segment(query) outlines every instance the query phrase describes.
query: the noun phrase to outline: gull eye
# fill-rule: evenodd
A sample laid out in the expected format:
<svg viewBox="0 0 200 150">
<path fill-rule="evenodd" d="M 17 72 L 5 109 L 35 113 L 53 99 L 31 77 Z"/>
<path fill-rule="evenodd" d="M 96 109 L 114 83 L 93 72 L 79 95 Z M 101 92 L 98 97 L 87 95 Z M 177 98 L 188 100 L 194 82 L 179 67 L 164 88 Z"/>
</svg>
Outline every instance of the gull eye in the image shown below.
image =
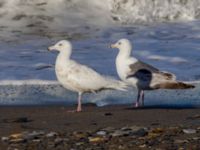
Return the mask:
<svg viewBox="0 0 200 150">
<path fill-rule="evenodd" d="M 59 46 L 62 46 L 62 43 L 60 43 Z"/>
<path fill-rule="evenodd" d="M 121 42 L 118 42 L 119 45 L 121 45 Z"/>
</svg>

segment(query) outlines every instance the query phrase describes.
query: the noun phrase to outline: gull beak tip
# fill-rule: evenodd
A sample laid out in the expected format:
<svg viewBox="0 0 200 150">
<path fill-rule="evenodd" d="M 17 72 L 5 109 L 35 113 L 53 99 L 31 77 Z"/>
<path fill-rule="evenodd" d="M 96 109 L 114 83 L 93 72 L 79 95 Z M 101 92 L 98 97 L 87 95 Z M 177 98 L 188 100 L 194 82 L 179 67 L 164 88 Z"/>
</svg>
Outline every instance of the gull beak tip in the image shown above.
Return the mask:
<svg viewBox="0 0 200 150">
<path fill-rule="evenodd" d="M 110 48 L 116 48 L 114 44 L 112 44 L 111 43 Z"/>
</svg>

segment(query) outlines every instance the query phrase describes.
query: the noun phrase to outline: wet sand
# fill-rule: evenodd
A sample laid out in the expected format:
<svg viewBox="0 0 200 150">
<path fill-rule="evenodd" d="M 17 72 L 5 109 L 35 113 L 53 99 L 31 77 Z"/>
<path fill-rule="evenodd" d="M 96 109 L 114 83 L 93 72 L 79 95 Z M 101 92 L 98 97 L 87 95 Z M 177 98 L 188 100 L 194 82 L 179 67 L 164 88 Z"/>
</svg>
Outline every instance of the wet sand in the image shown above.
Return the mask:
<svg viewBox="0 0 200 150">
<path fill-rule="evenodd" d="M 200 109 L 184 108 L 144 108 L 134 109 L 127 105 L 121 105 L 117 106 L 108 106 L 104 107 L 88 106 L 83 106 L 83 112 L 77 113 L 70 113 L 66 111 L 72 109 L 76 107 L 49 106 L 43 106 L 9 107 L 0 107 L 0 137 L 8 137 L 13 134 L 25 132 L 42 131 L 46 133 L 52 132 L 60 133 L 60 134 L 77 132 L 86 133 L 86 132 L 91 133 L 96 132 L 102 129 L 109 127 L 116 129 L 120 129 L 124 127 L 128 127 L 135 126 L 153 129 L 161 128 L 162 129 L 166 128 L 177 127 L 181 130 L 185 128 L 190 129 L 194 129 L 198 132 L 195 135 L 199 133 L 197 128 L 200 126 Z M 1 141 L 0 145 L 6 147 L 10 145 Z"/>
</svg>

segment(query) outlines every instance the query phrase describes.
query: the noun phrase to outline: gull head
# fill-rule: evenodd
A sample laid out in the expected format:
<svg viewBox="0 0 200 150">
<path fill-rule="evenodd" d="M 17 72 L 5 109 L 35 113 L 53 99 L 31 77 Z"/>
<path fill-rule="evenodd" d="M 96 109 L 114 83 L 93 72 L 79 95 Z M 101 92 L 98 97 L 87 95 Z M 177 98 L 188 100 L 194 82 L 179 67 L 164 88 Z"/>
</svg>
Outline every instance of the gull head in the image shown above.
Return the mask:
<svg viewBox="0 0 200 150">
<path fill-rule="evenodd" d="M 111 44 L 111 48 L 116 48 L 120 50 L 132 49 L 131 48 L 131 42 L 127 39 L 121 39 L 116 42 L 117 43 Z"/>
<path fill-rule="evenodd" d="M 53 51 L 53 50 L 61 52 L 66 51 L 71 51 L 72 47 L 71 43 L 70 42 L 66 40 L 63 40 L 58 42 L 54 45 L 49 47 L 48 48 L 49 51 Z"/>
</svg>

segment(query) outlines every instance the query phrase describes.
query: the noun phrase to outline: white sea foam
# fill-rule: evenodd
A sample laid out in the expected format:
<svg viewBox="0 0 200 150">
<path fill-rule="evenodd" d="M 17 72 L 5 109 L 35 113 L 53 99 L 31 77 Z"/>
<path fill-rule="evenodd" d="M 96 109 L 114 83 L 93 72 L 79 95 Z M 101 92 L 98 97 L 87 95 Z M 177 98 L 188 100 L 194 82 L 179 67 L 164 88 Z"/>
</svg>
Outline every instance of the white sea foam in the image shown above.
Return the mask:
<svg viewBox="0 0 200 150">
<path fill-rule="evenodd" d="M 65 89 L 56 81 L 40 80 L 0 80 L 0 105 L 40 105 L 63 104 L 76 104 L 76 94 Z M 147 105 L 175 105 L 179 104 L 181 106 L 187 105 L 192 106 L 196 106 L 194 107 L 200 106 L 200 102 L 198 100 L 200 97 L 199 91 L 200 87 L 200 81 L 186 82 L 191 83 L 196 85 L 196 89 L 182 90 L 160 90 L 148 92 L 145 93 L 148 98 Z M 99 106 L 109 105 L 114 104 L 123 104 L 132 103 L 133 97 L 136 97 L 137 92 L 131 88 L 127 92 L 117 91 L 103 91 L 99 93 L 95 94 L 85 94 L 83 100 L 84 104 L 86 102 L 95 103 Z"/>
<path fill-rule="evenodd" d="M 178 63 L 184 63 L 189 62 L 185 59 L 180 57 L 172 57 L 157 55 L 151 55 L 146 57 L 149 59 L 156 60 L 169 61 L 167 62 Z"/>
<path fill-rule="evenodd" d="M 47 85 L 58 85 L 60 84 L 56 81 L 48 80 L 39 80 L 33 79 L 31 80 L 0 80 L 0 86 L 8 86 L 10 85 L 15 86 L 30 85 L 36 85 L 40 86 Z"/>
<path fill-rule="evenodd" d="M 116 22 L 123 24 L 141 23 L 142 22 L 147 23 L 151 22 L 182 21 L 194 20 L 200 18 L 200 12 L 199 8 L 200 2 L 199 0 L 167 0 L 163 1 L 159 0 L 131 0 L 127 1 L 117 0 L 104 0 L 100 1 L 88 0 L 55 0 L 36 0 L 32 1 L 24 0 L 0 0 L 0 12 L 1 26 L 7 26 L 16 29 L 27 27 L 32 28 L 39 26 L 41 28 L 58 28 L 62 29 L 68 27 L 79 27 L 84 25 L 107 26 L 112 25 Z"/>
<path fill-rule="evenodd" d="M 127 24 L 135 22 L 149 22 L 176 21 L 184 21 L 193 20 L 199 18 L 199 9 L 198 7 L 200 3 L 200 1 L 196 0 L 183 0 L 185 1 L 179 0 L 163 0 L 165 1 L 157 0 L 132 0 L 128 1 L 114 0 L 110 0 L 110 8 L 112 12 L 113 16 L 114 16 L 120 20 L 120 22 Z"/>
</svg>

